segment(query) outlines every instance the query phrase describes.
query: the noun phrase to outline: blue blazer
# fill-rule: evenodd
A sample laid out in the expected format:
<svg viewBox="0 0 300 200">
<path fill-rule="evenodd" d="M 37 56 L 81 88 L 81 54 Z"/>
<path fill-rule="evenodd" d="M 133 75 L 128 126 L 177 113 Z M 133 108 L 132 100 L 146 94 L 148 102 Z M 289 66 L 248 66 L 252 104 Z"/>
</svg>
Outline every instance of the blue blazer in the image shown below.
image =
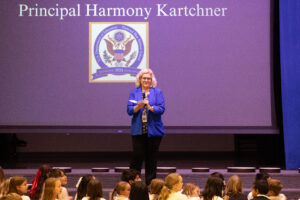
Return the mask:
<svg viewBox="0 0 300 200">
<path fill-rule="evenodd" d="M 154 88 L 150 88 L 148 98 L 150 107 L 151 106 L 153 106 L 154 110 L 154 112 L 147 110 L 147 115 L 148 133 L 148 137 L 160 137 L 165 136 L 165 133 L 162 120 L 161 119 L 161 115 L 164 113 L 165 109 L 165 104 L 162 92 L 160 89 Z M 127 111 L 128 115 L 133 116 L 132 121 L 131 131 L 131 135 L 135 136 L 136 135 L 142 135 L 142 113 L 143 109 L 142 108 L 136 113 L 134 113 L 134 107 L 138 104 L 128 101 L 127 107 Z M 138 101 L 143 100 L 141 87 L 133 89 L 130 93 L 129 100 L 133 100 Z"/>
</svg>

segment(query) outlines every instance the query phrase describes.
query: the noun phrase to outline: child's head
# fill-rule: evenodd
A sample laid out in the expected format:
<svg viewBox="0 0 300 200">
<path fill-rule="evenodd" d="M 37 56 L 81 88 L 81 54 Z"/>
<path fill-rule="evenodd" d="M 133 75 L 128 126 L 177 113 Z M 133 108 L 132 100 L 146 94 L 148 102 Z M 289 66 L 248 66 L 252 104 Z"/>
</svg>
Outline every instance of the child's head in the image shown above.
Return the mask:
<svg viewBox="0 0 300 200">
<path fill-rule="evenodd" d="M 93 200 L 103 197 L 102 185 L 100 181 L 96 179 L 91 179 L 88 184 L 87 187 L 87 196 L 91 197 L 90 198 L 90 200 Z"/>
<path fill-rule="evenodd" d="M 67 178 L 66 174 L 64 170 L 59 170 L 60 172 L 60 177 L 59 178 L 61 182 L 62 187 L 63 186 L 67 185 Z"/>
<path fill-rule="evenodd" d="M 220 178 L 223 182 L 223 188 L 224 190 L 226 186 L 226 182 L 223 174 L 219 172 L 215 172 L 209 175 L 212 177 L 215 177 Z"/>
<path fill-rule="evenodd" d="M 159 195 L 161 190 L 165 183 L 164 184 L 164 180 L 156 178 L 157 179 L 152 179 L 150 186 L 150 194 L 152 194 Z"/>
<path fill-rule="evenodd" d="M 272 179 L 268 180 L 269 187 L 268 196 L 278 196 L 280 192 L 283 187 L 283 186 L 279 180 L 275 179 Z"/>
<path fill-rule="evenodd" d="M 184 194 L 189 197 L 199 197 L 200 195 L 200 189 L 196 184 L 192 183 L 186 183 L 183 188 L 182 194 Z"/>
<path fill-rule="evenodd" d="M 129 183 L 130 184 L 131 184 L 136 181 L 141 181 L 140 175 L 141 177 L 141 175 L 139 171 L 134 169 L 127 169 L 129 170 L 124 170 L 122 173 L 121 180 Z"/>
<path fill-rule="evenodd" d="M 44 164 L 45 165 L 41 165 L 35 177 L 32 182 L 32 186 L 30 192 L 30 197 L 33 199 L 40 199 L 40 198 L 44 184 L 45 180 L 48 178 L 49 178 L 49 172 L 52 167 L 48 165 Z"/>
<path fill-rule="evenodd" d="M 182 189 L 183 181 L 182 177 L 177 173 L 172 173 L 168 175 L 165 179 L 165 186 L 170 190 L 172 190 L 176 192 L 181 190 Z"/>
<path fill-rule="evenodd" d="M 65 170 L 57 169 L 51 169 L 49 173 L 49 177 L 55 178 L 59 178 L 61 182 L 62 187 L 63 186 L 67 184 L 67 177 L 64 171 Z"/>
<path fill-rule="evenodd" d="M 9 193 L 16 193 L 20 195 L 23 195 L 27 193 L 27 191 L 28 187 L 26 178 L 21 176 L 15 176 L 10 179 L 9 190 L 8 194 Z"/>
<path fill-rule="evenodd" d="M 86 175 L 82 177 L 81 177 L 78 182 L 76 186 L 77 188 L 77 199 L 80 200 L 85 196 L 86 196 L 87 192 L 87 186 L 88 184 L 91 179 L 95 179 L 96 178 L 90 175 Z"/>
<path fill-rule="evenodd" d="M 131 200 L 149 200 L 149 196 L 148 189 L 147 185 L 143 182 L 141 181 L 137 181 L 131 184 L 131 188 L 129 198 Z"/>
<path fill-rule="evenodd" d="M 226 194 L 230 194 L 234 195 L 244 193 L 242 192 L 242 188 L 243 188 L 241 179 L 236 175 L 234 175 L 230 177 L 227 183 L 226 190 Z"/>
<path fill-rule="evenodd" d="M 217 177 L 221 179 L 223 180 L 221 181 L 225 181 L 224 176 L 222 173 L 218 172 L 215 172 L 209 175 L 213 177 Z"/>
<path fill-rule="evenodd" d="M 262 179 L 266 180 L 270 179 L 270 175 L 269 174 L 264 172 L 265 173 L 257 173 L 255 177 L 255 180 L 262 180 Z"/>
<path fill-rule="evenodd" d="M 129 183 L 124 181 L 121 181 L 117 183 L 112 193 L 112 199 L 115 193 L 119 194 L 117 195 L 122 195 L 128 197 L 129 197 L 130 192 L 131 188 L 131 187 Z"/>
<path fill-rule="evenodd" d="M 269 189 L 268 182 L 266 180 L 262 179 L 260 180 L 256 180 L 253 185 L 252 191 L 252 195 L 255 197 L 259 194 L 265 195 L 267 194 Z"/>
<path fill-rule="evenodd" d="M 209 176 L 202 194 L 204 198 L 204 200 L 210 200 L 214 197 L 212 196 L 222 196 L 222 191 L 224 187 L 224 183 L 223 180 L 217 177 L 211 176 Z"/>
<path fill-rule="evenodd" d="M 42 200 L 53 200 L 57 198 L 57 195 L 61 193 L 62 191 L 61 183 L 59 179 L 55 178 L 47 178 L 44 184 L 44 188 L 43 193 Z"/>
<path fill-rule="evenodd" d="M 170 173 L 165 179 L 165 184 L 162 189 L 160 194 L 159 197 L 160 200 L 164 200 L 168 199 L 168 198 L 172 191 L 175 192 L 181 191 L 183 183 L 182 178 L 178 173 Z"/>
</svg>

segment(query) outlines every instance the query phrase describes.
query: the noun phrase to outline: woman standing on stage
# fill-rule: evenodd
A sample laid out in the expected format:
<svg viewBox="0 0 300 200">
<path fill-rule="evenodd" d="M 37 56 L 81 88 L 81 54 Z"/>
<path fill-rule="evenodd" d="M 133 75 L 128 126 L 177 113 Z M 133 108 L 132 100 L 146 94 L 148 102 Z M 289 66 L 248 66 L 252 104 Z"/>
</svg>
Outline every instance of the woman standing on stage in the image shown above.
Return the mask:
<svg viewBox="0 0 300 200">
<path fill-rule="evenodd" d="M 156 178 L 157 159 L 157 155 L 162 137 L 165 136 L 165 133 L 161 117 L 165 110 L 165 104 L 162 92 L 161 90 L 156 88 L 157 82 L 155 78 L 154 74 L 151 69 L 143 69 L 136 75 L 136 88 L 130 92 L 129 100 L 127 106 L 127 113 L 133 116 L 131 125 L 131 130 L 133 150 L 133 157 L 130 163 L 130 168 L 140 171 L 142 166 L 143 160 L 145 160 L 145 170 L 146 184 L 149 185 L 152 179 Z"/>
</svg>

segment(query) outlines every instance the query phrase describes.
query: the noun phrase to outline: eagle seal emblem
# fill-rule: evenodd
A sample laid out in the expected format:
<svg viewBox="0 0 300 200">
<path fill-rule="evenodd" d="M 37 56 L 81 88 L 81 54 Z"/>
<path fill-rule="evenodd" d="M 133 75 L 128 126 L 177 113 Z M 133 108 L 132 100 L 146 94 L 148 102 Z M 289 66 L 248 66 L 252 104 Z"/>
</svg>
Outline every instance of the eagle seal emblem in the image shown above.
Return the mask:
<svg viewBox="0 0 300 200">
<path fill-rule="evenodd" d="M 114 39 L 108 36 L 109 40 L 108 39 L 104 39 L 106 43 L 107 49 L 107 50 L 113 58 L 111 61 L 107 55 L 106 51 L 105 50 L 106 55 L 105 56 L 108 60 L 108 62 L 117 61 L 119 64 L 121 61 L 125 61 L 127 67 L 130 62 L 130 60 L 128 63 L 124 57 L 126 57 L 131 51 L 131 47 L 134 40 L 135 39 L 131 39 L 131 34 L 124 42 L 125 36 L 125 35 L 123 32 L 119 31 L 114 34 Z M 136 52 L 134 52 L 131 57 L 132 58 L 134 58 Z"/>
<path fill-rule="evenodd" d="M 100 32 L 97 36 L 94 43 L 93 48 L 93 56 L 98 66 L 98 68 L 95 73 L 92 74 L 92 80 L 98 79 L 109 75 L 113 75 L 120 76 L 126 74 L 132 77 L 136 76 L 136 74 L 142 69 L 138 67 L 143 60 L 145 51 L 144 46 L 143 39 L 137 31 L 133 28 L 128 25 L 124 24 L 114 24 L 107 27 Z"/>
</svg>

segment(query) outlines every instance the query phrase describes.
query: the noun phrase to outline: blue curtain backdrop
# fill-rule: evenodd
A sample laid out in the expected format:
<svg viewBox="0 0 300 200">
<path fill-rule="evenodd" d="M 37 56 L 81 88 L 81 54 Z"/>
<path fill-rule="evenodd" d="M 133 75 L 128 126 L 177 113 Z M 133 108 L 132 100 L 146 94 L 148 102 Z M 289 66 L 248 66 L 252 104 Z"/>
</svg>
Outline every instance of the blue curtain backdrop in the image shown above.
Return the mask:
<svg viewBox="0 0 300 200">
<path fill-rule="evenodd" d="M 295 169 L 300 168 L 300 0 L 279 0 L 280 34 L 281 77 L 282 97 L 283 126 L 284 135 L 285 150 L 286 162 L 286 169 Z"/>
</svg>

